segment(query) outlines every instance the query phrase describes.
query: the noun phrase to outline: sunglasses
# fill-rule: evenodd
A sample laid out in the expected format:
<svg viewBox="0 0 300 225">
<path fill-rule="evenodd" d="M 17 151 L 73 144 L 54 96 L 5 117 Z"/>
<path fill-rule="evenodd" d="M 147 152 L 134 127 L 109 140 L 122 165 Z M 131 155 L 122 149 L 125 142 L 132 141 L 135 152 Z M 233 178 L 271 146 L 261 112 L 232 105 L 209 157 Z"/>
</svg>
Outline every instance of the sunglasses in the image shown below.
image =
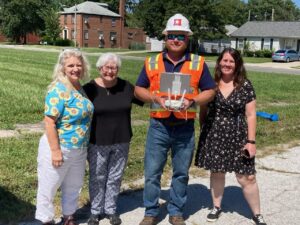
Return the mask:
<svg viewBox="0 0 300 225">
<path fill-rule="evenodd" d="M 242 152 L 242 156 L 249 159 L 250 158 L 250 154 L 248 150 L 247 149 L 243 149 Z"/>
<path fill-rule="evenodd" d="M 168 34 L 167 37 L 168 40 L 173 40 L 177 39 L 179 41 L 184 41 L 186 39 L 186 35 L 182 34 Z"/>
</svg>

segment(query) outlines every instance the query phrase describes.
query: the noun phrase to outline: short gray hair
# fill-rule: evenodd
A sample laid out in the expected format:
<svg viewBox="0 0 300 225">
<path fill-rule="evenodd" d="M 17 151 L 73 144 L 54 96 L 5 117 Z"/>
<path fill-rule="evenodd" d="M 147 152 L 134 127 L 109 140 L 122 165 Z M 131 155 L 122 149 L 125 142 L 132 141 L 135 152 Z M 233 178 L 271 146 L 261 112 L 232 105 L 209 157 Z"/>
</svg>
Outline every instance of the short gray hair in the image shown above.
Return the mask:
<svg viewBox="0 0 300 225">
<path fill-rule="evenodd" d="M 98 69 L 102 67 L 106 64 L 109 63 L 107 62 L 111 60 L 114 61 L 117 65 L 118 69 L 120 69 L 121 65 L 121 60 L 119 56 L 113 53 L 105 53 L 101 55 L 98 59 L 96 63 L 96 66 Z"/>
</svg>

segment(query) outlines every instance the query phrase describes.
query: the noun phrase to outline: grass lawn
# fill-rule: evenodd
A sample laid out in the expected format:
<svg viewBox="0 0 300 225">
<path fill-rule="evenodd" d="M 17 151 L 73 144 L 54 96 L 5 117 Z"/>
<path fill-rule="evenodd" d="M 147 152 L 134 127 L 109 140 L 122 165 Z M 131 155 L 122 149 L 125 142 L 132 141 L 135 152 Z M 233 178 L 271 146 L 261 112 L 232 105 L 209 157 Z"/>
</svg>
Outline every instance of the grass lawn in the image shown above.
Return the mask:
<svg viewBox="0 0 300 225">
<path fill-rule="evenodd" d="M 51 74 L 59 53 L 52 53 L 7 49 L 1 49 L 0 60 L 0 129 L 14 129 L 16 124 L 37 123 L 43 119 L 43 104 L 46 88 L 51 80 Z M 13 138 L 0 138 L 0 223 L 11 224 L 19 220 L 32 219 L 34 215 L 37 182 L 36 173 L 36 159 L 38 142 L 41 134 L 28 134 Z M 269 147 L 282 143 L 290 143 L 300 138 L 300 88 L 300 76 L 253 72 L 249 72 L 249 77 L 255 87 L 257 96 L 257 110 L 272 113 L 278 113 L 280 120 L 275 123 L 258 117 L 257 137 L 258 155 L 271 154 L 274 149 Z M 129 159 L 124 179 L 125 183 L 143 177 L 143 154 L 148 122 L 148 106 L 142 108 L 134 106 L 132 114 L 134 138 L 132 140 Z M 143 65 L 143 61 L 123 60 L 120 76 L 134 83 Z M 80 200 L 82 204 L 86 203 L 88 198 L 87 181 L 85 183 Z M 88 56 L 92 69 L 92 77 L 98 76 L 94 65 L 98 57 Z M 267 147 L 272 150 L 263 151 Z M 197 121 L 197 136 L 199 125 Z M 58 206 L 58 197 L 56 201 Z"/>
</svg>

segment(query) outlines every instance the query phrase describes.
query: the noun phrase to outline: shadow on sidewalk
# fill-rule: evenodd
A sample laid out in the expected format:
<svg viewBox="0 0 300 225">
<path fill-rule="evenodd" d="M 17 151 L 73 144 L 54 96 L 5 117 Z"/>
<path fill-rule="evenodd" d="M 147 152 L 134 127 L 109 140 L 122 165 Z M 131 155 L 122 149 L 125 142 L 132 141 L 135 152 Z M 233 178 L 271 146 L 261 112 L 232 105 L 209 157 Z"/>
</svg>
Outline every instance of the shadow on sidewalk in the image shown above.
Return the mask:
<svg viewBox="0 0 300 225">
<path fill-rule="evenodd" d="M 184 210 L 184 215 L 185 219 L 186 219 L 204 209 L 208 212 L 211 207 L 212 209 L 212 203 L 210 191 L 205 185 L 199 184 L 190 184 L 188 187 L 188 196 L 187 203 Z M 241 188 L 238 186 L 227 186 L 224 191 L 224 195 L 222 203 L 222 209 L 224 213 L 231 213 L 235 212 L 245 217 L 251 218 L 251 211 L 243 195 Z M 138 208 L 143 208 L 143 190 L 125 192 L 121 193 L 118 200 L 118 213 L 121 215 L 130 212 L 134 214 L 134 210 Z M 163 220 L 168 216 L 167 205 L 169 198 L 170 190 L 161 190 L 161 198 L 164 202 L 160 207 L 159 223 Z M 89 215 L 90 206 L 86 206 L 80 209 L 76 213 L 78 218 L 83 219 L 88 219 Z"/>
</svg>

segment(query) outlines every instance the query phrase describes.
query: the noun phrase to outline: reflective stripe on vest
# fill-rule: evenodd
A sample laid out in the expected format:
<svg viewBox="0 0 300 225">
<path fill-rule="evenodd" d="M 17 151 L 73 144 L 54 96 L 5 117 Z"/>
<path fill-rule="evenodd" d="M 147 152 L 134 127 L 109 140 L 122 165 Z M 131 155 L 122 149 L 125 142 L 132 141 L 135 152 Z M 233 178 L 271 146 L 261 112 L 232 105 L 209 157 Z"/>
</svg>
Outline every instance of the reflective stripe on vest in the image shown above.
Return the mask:
<svg viewBox="0 0 300 225">
<path fill-rule="evenodd" d="M 160 74 L 166 71 L 165 70 L 163 59 L 163 53 L 151 57 L 145 60 L 145 66 L 146 72 L 150 82 L 150 93 L 161 96 L 167 96 L 167 93 L 160 93 Z M 193 93 L 186 94 L 184 98 L 191 99 L 199 94 L 198 86 L 200 78 L 202 73 L 204 60 L 203 57 L 197 55 L 191 54 L 191 61 L 185 61 L 182 67 L 180 72 L 184 74 L 188 74 L 192 76 L 191 77 L 190 85 L 193 91 Z M 163 109 L 159 104 L 153 103 L 150 106 L 151 111 L 150 112 L 150 116 L 156 118 L 166 118 L 170 116 L 171 112 Z M 196 113 L 197 109 L 195 105 L 191 107 L 186 111 L 179 111 L 173 112 L 176 117 L 182 119 L 191 119 L 196 117 Z"/>
</svg>

